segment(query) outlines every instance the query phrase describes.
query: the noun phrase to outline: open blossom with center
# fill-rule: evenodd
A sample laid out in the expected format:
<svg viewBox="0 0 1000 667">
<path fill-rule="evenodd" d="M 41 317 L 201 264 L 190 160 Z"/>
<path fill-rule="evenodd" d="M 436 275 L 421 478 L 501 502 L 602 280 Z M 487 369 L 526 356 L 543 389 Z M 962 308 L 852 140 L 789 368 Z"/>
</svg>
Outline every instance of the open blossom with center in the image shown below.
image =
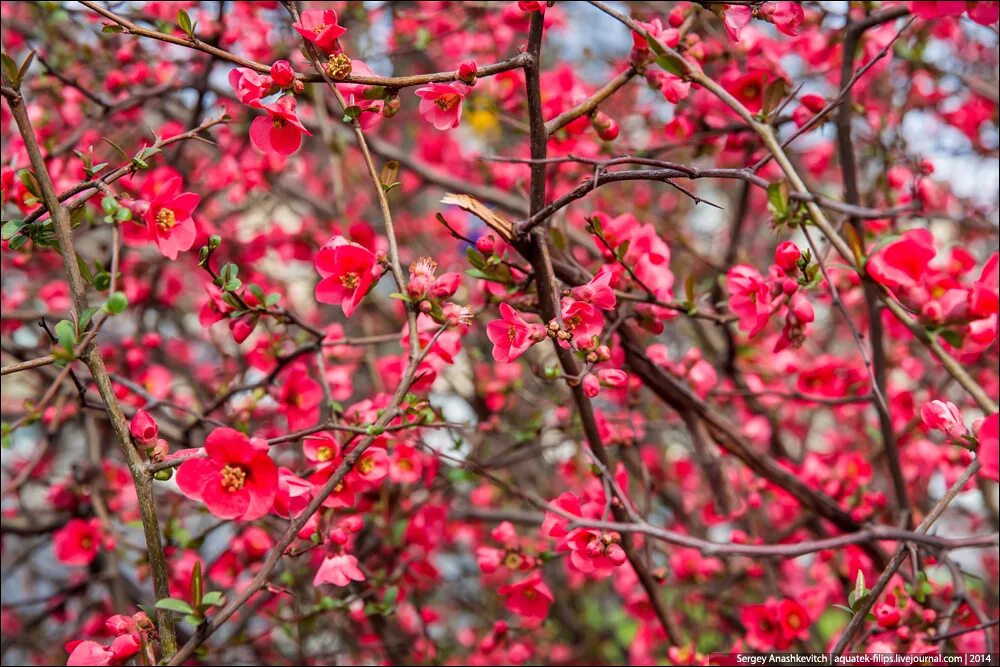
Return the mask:
<svg viewBox="0 0 1000 667">
<path fill-rule="evenodd" d="M 503 363 L 509 363 L 515 360 L 535 343 L 545 338 L 546 334 L 545 327 L 539 324 L 531 324 L 525 321 L 517 311 L 506 303 L 501 303 L 499 308 L 502 319 L 490 322 L 487 326 L 487 336 L 494 346 L 493 351 L 493 359 Z"/>
<path fill-rule="evenodd" d="M 341 236 L 336 236 L 319 250 L 315 258 L 315 267 L 323 279 L 316 286 L 315 293 L 318 301 L 334 305 L 340 304 L 345 316 L 350 317 L 360 302 L 380 276 L 382 270 L 375 254 L 363 246 L 349 241 Z"/>
<path fill-rule="evenodd" d="M 254 520 L 266 514 L 271 510 L 278 488 L 278 469 L 270 457 L 267 443 L 230 428 L 220 427 L 210 433 L 205 442 L 206 458 L 187 459 L 177 470 L 176 481 L 181 491 L 189 497 L 204 502 L 210 512 L 223 519 Z"/>
<path fill-rule="evenodd" d="M 178 176 L 164 182 L 149 203 L 145 218 L 149 236 L 163 255 L 172 260 L 176 259 L 180 252 L 189 250 L 195 242 L 196 230 L 192 215 L 193 211 L 200 202 L 200 195 L 189 192 L 181 192 L 182 182 Z"/>
<path fill-rule="evenodd" d="M 336 50 L 337 40 L 347 32 L 346 28 L 339 25 L 336 11 L 329 9 L 325 10 L 317 9 L 307 9 L 301 13 L 301 21 L 292 25 L 305 39 L 311 42 L 324 51 L 329 52 Z"/>
<path fill-rule="evenodd" d="M 286 156 L 295 153 L 301 145 L 301 138 L 303 134 L 312 135 L 302 124 L 296 114 L 296 105 L 294 97 L 286 94 L 273 103 L 261 104 L 261 108 L 268 112 L 268 116 L 258 116 L 251 124 L 249 133 L 251 141 L 256 148 L 264 153 L 274 152 Z"/>
<path fill-rule="evenodd" d="M 433 83 L 417 89 L 414 93 L 420 98 L 419 111 L 423 118 L 434 125 L 435 129 L 442 130 L 453 129 L 459 125 L 462 113 L 462 103 L 469 90 L 465 84 L 459 82 L 447 83 Z"/>
<path fill-rule="evenodd" d="M 737 265 L 730 269 L 726 277 L 726 283 L 730 296 L 729 307 L 733 314 L 739 318 L 739 328 L 748 332 L 751 337 L 757 334 L 768 322 L 771 312 L 771 293 L 765 281 L 758 271 L 752 267 L 744 265 Z"/>
</svg>

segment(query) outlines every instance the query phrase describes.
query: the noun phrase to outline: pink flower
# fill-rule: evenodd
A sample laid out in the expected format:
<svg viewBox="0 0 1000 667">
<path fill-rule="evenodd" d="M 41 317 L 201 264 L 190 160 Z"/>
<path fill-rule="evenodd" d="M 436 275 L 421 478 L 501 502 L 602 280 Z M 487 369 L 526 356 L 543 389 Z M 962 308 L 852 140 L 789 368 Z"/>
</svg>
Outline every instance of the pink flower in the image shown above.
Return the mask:
<svg viewBox="0 0 1000 667">
<path fill-rule="evenodd" d="M 316 285 L 315 292 L 317 300 L 323 303 L 340 304 L 345 316 L 350 317 L 358 305 L 381 274 L 380 266 L 375 255 L 365 247 L 348 241 L 343 236 L 336 236 L 319 250 L 315 259 L 315 266 L 323 279 Z"/>
<path fill-rule="evenodd" d="M 254 520 L 268 513 L 272 509 L 278 486 L 278 469 L 270 457 L 267 443 L 230 428 L 220 427 L 210 433 L 205 442 L 206 458 L 187 459 L 177 470 L 176 481 L 181 491 L 190 498 L 204 502 L 211 513 L 223 519 Z"/>
<path fill-rule="evenodd" d="M 549 607 L 554 600 L 552 593 L 542 579 L 541 573 L 537 571 L 527 578 L 513 584 L 501 586 L 498 590 L 499 594 L 507 597 L 506 602 L 507 609 L 523 617 L 527 620 L 541 621 L 546 617 Z"/>
<path fill-rule="evenodd" d="M 260 108 L 260 98 L 266 96 L 273 81 L 267 75 L 263 75 L 251 69 L 242 67 L 233 69 L 229 74 L 228 80 L 235 92 L 237 98 L 243 103 L 256 108 Z"/>
<path fill-rule="evenodd" d="M 957 406 L 949 401 L 934 400 L 921 407 L 921 417 L 924 425 L 933 430 L 938 430 L 944 432 L 951 438 L 961 438 L 967 431 Z"/>
<path fill-rule="evenodd" d="M 986 477 L 1000 483 L 1000 462 L 998 462 L 998 424 L 1000 424 L 1000 413 L 994 413 L 983 421 L 979 428 L 977 436 L 979 443 L 977 457 L 982 463 L 981 473 Z"/>
<path fill-rule="evenodd" d="M 724 26 L 727 33 L 732 40 L 736 42 L 740 41 L 742 29 L 752 21 L 753 11 L 752 7 L 745 5 L 738 5 L 736 6 L 729 6 L 725 9 L 724 16 Z"/>
<path fill-rule="evenodd" d="M 200 195 L 188 192 L 181 193 L 182 182 L 179 177 L 173 177 L 166 181 L 158 190 L 150 203 L 146 215 L 147 231 L 163 255 L 172 260 L 176 259 L 180 252 L 189 250 L 195 242 L 196 230 L 192 215 L 200 200 Z"/>
<path fill-rule="evenodd" d="M 879 249 L 869 257 L 866 266 L 867 273 L 875 280 L 889 289 L 906 291 L 919 286 L 931 260 L 935 257 L 934 238 L 928 229 L 912 229 L 902 234 L 901 238 Z"/>
<path fill-rule="evenodd" d="M 584 394 L 588 397 L 592 398 L 597 396 L 600 392 L 600 383 L 598 379 L 595 375 L 589 373 L 584 376 L 581 384 Z"/>
<path fill-rule="evenodd" d="M 297 516 L 304 510 L 311 498 L 314 486 L 309 482 L 297 476 L 289 469 L 282 467 L 278 471 L 278 487 L 274 502 L 273 512 L 279 516 L 288 518 Z"/>
<path fill-rule="evenodd" d="M 390 464 L 388 455 L 383 447 L 378 447 L 372 446 L 363 453 L 356 463 L 354 470 L 358 477 L 370 483 L 375 483 L 380 481 L 386 477 L 389 473 Z"/>
<path fill-rule="evenodd" d="M 310 377 L 306 369 L 301 366 L 296 366 L 288 375 L 281 389 L 279 396 L 281 404 L 281 411 L 285 414 L 290 431 L 313 426 L 319 417 L 319 406 L 323 399 L 323 393 L 322 386 Z"/>
<path fill-rule="evenodd" d="M 334 465 L 340 457 L 341 448 L 339 443 L 333 434 L 324 431 L 307 436 L 303 442 L 303 451 L 306 458 L 310 463 L 322 468 Z"/>
<path fill-rule="evenodd" d="M 327 52 L 335 51 L 338 39 L 348 31 L 337 23 L 338 19 L 336 11 L 332 10 L 309 9 L 301 12 L 301 22 L 292 24 L 294 28 L 307 40 L 313 43 L 319 48 Z"/>
<path fill-rule="evenodd" d="M 503 363 L 509 363 L 515 360 L 536 342 L 545 337 L 545 329 L 541 325 L 531 324 L 525 321 L 517 311 L 506 303 L 501 303 L 499 308 L 502 319 L 491 321 L 487 326 L 487 336 L 494 346 L 492 355 L 495 361 Z"/>
<path fill-rule="evenodd" d="M 71 642 L 65 647 L 70 654 L 66 664 L 71 667 L 74 666 L 98 666 L 111 665 L 116 656 L 112 650 L 94 641 L 88 640 Z"/>
<path fill-rule="evenodd" d="M 314 577 L 313 585 L 317 586 L 327 583 L 342 587 L 347 585 L 352 581 L 365 581 L 365 576 L 358 566 L 357 558 L 351 554 L 341 553 L 324 558 Z"/>
<path fill-rule="evenodd" d="M 793 274 L 796 270 L 798 261 L 801 256 L 801 252 L 797 246 L 791 241 L 785 241 L 778 245 L 775 252 L 774 262 L 787 274 Z"/>
<path fill-rule="evenodd" d="M 610 269 L 602 267 L 596 276 L 587 283 L 572 289 L 571 294 L 577 300 L 589 303 L 603 310 L 612 310 L 616 304 L 616 296 L 610 284 L 613 275 Z"/>
<path fill-rule="evenodd" d="M 96 556 L 100 548 L 103 535 L 99 519 L 88 520 L 76 518 L 68 521 L 65 526 L 56 531 L 53 536 L 53 547 L 57 559 L 64 564 L 84 566 L 90 564 Z"/>
<path fill-rule="evenodd" d="M 736 265 L 729 270 L 726 280 L 727 288 L 730 294 L 729 310 L 739 318 L 739 327 L 753 337 L 767 324 L 771 311 L 771 293 L 762 276 L 752 267 L 745 265 Z"/>
<path fill-rule="evenodd" d="M 424 119 L 433 124 L 436 129 L 441 130 L 453 129 L 458 126 L 461 118 L 463 97 L 468 93 L 468 88 L 464 83 L 454 82 L 449 84 L 439 83 L 433 83 L 417 89 L 414 93 L 421 98 L 419 110 Z"/>
<path fill-rule="evenodd" d="M 130 430 L 133 438 L 141 444 L 147 444 L 154 443 L 158 437 L 158 428 L 157 424 L 151 415 L 143 409 L 138 409 L 134 415 L 130 423 Z"/>
<path fill-rule="evenodd" d="M 389 477 L 392 482 L 405 484 L 419 482 L 423 471 L 423 464 L 418 450 L 411 446 L 403 444 L 397 444 L 394 449 L 390 460 Z"/>
<path fill-rule="evenodd" d="M 286 156 L 295 153 L 301 145 L 302 134 L 311 135 L 309 131 L 302 125 L 297 116 L 295 98 L 286 94 L 273 103 L 259 105 L 268 112 L 268 116 L 258 116 L 251 124 L 249 134 L 252 144 L 259 150 L 264 153 L 274 152 Z"/>
<path fill-rule="evenodd" d="M 766 20 L 772 22 L 779 31 L 790 36 L 797 36 L 799 27 L 804 19 L 804 12 L 799 2 L 766 2 L 760 7 L 759 15 Z"/>
<path fill-rule="evenodd" d="M 573 341 L 578 349 L 592 349 L 595 345 L 595 338 L 599 338 L 603 329 L 604 321 L 603 316 L 591 305 L 582 301 L 577 301 L 569 297 L 563 297 L 561 304 L 561 313 L 564 327 L 573 334 Z"/>
</svg>

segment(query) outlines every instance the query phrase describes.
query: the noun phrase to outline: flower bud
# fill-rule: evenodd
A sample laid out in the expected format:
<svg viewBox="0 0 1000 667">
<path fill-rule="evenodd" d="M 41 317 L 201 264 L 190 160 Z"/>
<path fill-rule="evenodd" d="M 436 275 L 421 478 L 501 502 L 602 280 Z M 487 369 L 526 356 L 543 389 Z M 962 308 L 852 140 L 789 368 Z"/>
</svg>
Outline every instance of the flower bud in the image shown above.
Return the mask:
<svg viewBox="0 0 1000 667">
<path fill-rule="evenodd" d="M 583 379 L 582 384 L 583 391 L 585 395 L 591 398 L 596 397 L 600 391 L 600 382 L 596 376 L 588 373 Z"/>
<path fill-rule="evenodd" d="M 285 88 L 291 85 L 295 79 L 295 74 L 290 64 L 287 60 L 278 60 L 271 65 L 270 72 L 272 80 L 280 87 Z"/>
<path fill-rule="evenodd" d="M 487 257 L 491 255 L 494 252 L 495 242 L 493 235 L 490 234 L 483 236 L 476 240 L 476 248 L 481 254 Z"/>
<path fill-rule="evenodd" d="M 293 81 L 292 86 L 293 93 L 300 94 L 304 92 L 304 83 L 300 80 L 297 79 Z"/>
<path fill-rule="evenodd" d="M 611 141 L 618 137 L 619 131 L 619 126 L 612 118 L 602 111 L 597 111 L 592 115 L 591 120 L 592 125 L 601 139 L 605 141 Z"/>
<path fill-rule="evenodd" d="M 461 274 L 453 272 L 449 272 L 444 274 L 437 278 L 430 288 L 429 294 L 432 298 L 439 299 L 447 298 L 453 295 L 457 290 L 461 282 Z"/>
<path fill-rule="evenodd" d="M 158 427 L 152 416 L 145 410 L 139 408 L 134 415 L 130 424 L 130 430 L 133 437 L 138 442 L 144 444 L 150 444 L 155 442 L 158 436 Z"/>
<path fill-rule="evenodd" d="M 471 60 L 465 60 L 459 66 L 457 72 L 457 76 L 459 80 L 469 85 L 474 85 L 476 81 L 477 67 L 476 63 Z"/>
<path fill-rule="evenodd" d="M 786 274 L 790 274 L 796 270 L 798 261 L 801 256 L 799 248 L 792 241 L 784 241 L 776 247 L 774 261 Z"/>
<path fill-rule="evenodd" d="M 401 103 L 398 96 L 392 96 L 384 102 L 382 110 L 382 115 L 387 118 L 393 117 L 401 109 Z"/>
</svg>

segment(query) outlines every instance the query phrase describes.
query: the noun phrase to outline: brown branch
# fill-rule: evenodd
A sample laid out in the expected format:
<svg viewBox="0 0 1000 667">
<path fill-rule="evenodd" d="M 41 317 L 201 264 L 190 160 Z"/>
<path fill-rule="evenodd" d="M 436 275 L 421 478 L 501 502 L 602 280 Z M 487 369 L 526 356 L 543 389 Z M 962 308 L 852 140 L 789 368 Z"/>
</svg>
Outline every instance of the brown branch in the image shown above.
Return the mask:
<svg viewBox="0 0 1000 667">
<path fill-rule="evenodd" d="M 149 38 L 201 51 L 218 59 L 265 74 L 271 72 L 268 65 L 244 58 L 195 38 L 181 37 L 142 27 L 126 18 L 90 1 L 80 0 L 81 4 L 121 27 L 123 33 Z M 349 75 L 342 79 L 338 79 L 336 83 L 349 83 L 384 87 L 391 89 L 399 89 L 433 83 L 446 83 L 458 80 L 457 71 L 395 77 Z M 485 77 L 523 67 L 527 59 L 523 53 L 508 59 L 477 68 L 477 77 Z M 319 73 L 311 74 L 296 74 L 296 78 L 304 82 L 323 82 L 327 77 L 320 68 Z"/>
<path fill-rule="evenodd" d="M 136 491 L 145 538 L 155 597 L 159 600 L 170 596 L 168 574 L 156 512 L 151 476 L 144 470 L 140 454 L 132 444 L 129 426 L 118 402 L 99 350 L 92 342 L 84 354 L 84 359 L 97 385 L 120 448 L 125 456 Z M 73 241 L 70 217 L 66 208 L 60 204 L 33 129 L 20 91 L 4 86 L 3 92 L 24 142 L 35 176 L 42 191 L 43 200 L 52 217 L 72 296 L 74 314 L 77 319 L 88 306 L 86 287 L 81 274 Z M 161 649 L 165 655 L 170 655 L 177 649 L 172 614 L 165 610 L 156 609 L 156 615 Z"/>
<path fill-rule="evenodd" d="M 620 73 L 591 96 L 574 107 L 545 122 L 545 127 L 546 136 L 550 136 L 573 121 L 582 116 L 587 115 L 595 111 L 601 103 L 627 84 L 637 73 L 635 66 L 630 64 L 628 68 Z"/>
</svg>

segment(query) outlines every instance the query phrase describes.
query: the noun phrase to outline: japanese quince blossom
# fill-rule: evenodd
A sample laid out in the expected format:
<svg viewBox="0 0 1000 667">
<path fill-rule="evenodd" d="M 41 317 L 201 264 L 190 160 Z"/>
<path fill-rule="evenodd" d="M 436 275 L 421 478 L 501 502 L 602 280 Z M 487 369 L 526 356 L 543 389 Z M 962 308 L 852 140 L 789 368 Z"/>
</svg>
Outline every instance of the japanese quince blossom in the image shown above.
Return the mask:
<svg viewBox="0 0 1000 667">
<path fill-rule="evenodd" d="M 493 359 L 502 363 L 511 363 L 519 357 L 529 348 L 546 337 L 546 330 L 544 326 L 539 324 L 530 324 L 513 308 L 505 303 L 501 303 L 499 307 L 501 319 L 492 321 L 487 325 L 487 336 L 493 344 Z"/>
<path fill-rule="evenodd" d="M 340 305 L 346 317 L 350 317 L 360 302 L 381 276 L 382 270 L 376 255 L 367 248 L 359 244 L 351 242 L 341 236 L 336 236 L 321 248 L 315 258 L 315 266 L 322 279 L 317 285 L 315 291 L 317 300 L 324 303 Z"/>
<path fill-rule="evenodd" d="M 307 9 L 301 13 L 301 21 L 293 24 L 294 29 L 304 38 L 314 44 L 323 51 L 330 52 L 335 50 L 339 39 L 348 31 L 338 24 L 337 12 L 331 9 Z"/>
<path fill-rule="evenodd" d="M 419 113 L 438 130 L 447 130 L 457 128 L 460 122 L 462 113 L 462 101 L 468 93 L 468 86 L 459 82 L 454 82 L 449 84 L 435 83 L 416 89 L 415 94 L 420 98 Z"/>
<path fill-rule="evenodd" d="M 293 154 L 298 150 L 301 144 L 303 134 L 312 135 L 303 125 L 296 114 L 296 104 L 294 96 L 286 95 L 271 103 L 260 103 L 259 107 L 267 112 L 268 116 L 257 116 L 250 125 L 250 139 L 254 146 L 263 153 L 275 153 L 286 156 Z"/>
<path fill-rule="evenodd" d="M 994 413 L 985 419 L 979 427 L 977 434 L 979 445 L 977 456 L 982 465 L 981 471 L 983 476 L 996 482 L 1000 482 L 1000 462 L 998 462 L 998 434 L 1000 434 L 1000 413 Z"/>
<path fill-rule="evenodd" d="M 191 215 L 201 200 L 200 195 L 190 192 L 181 192 L 183 185 L 180 176 L 168 180 L 158 187 L 146 210 L 145 217 L 149 238 L 154 241 L 159 251 L 170 260 L 177 259 L 180 252 L 187 251 L 193 246 L 197 231 Z"/>
<path fill-rule="evenodd" d="M 203 502 L 211 513 L 221 518 L 249 521 L 262 517 L 271 510 L 277 492 L 278 469 L 270 457 L 267 443 L 257 438 L 251 438 L 231 428 L 218 427 L 209 434 L 205 442 L 205 458 L 198 457 L 184 461 L 178 469 L 176 476 L 178 487 L 188 497 Z"/>
</svg>

